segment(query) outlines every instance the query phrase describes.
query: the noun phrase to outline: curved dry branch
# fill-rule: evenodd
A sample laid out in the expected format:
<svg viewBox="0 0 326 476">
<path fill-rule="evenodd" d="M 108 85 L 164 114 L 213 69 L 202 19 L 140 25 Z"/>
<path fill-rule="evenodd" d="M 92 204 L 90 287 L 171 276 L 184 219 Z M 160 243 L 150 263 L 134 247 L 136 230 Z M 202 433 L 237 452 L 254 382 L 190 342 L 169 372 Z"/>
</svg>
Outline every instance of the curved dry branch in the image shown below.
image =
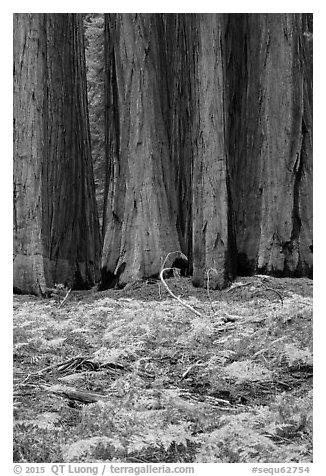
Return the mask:
<svg viewBox="0 0 326 476">
<path fill-rule="evenodd" d="M 283 297 L 281 293 L 277 290 L 273 288 L 267 287 L 265 287 L 266 292 L 267 291 L 271 291 L 277 294 L 281 301 L 281 302 L 283 306 Z"/>
<path fill-rule="evenodd" d="M 168 253 L 163 262 L 161 268 L 162 270 L 164 267 L 166 262 L 170 255 L 176 254 L 180 255 L 181 258 L 187 262 L 188 262 L 188 259 L 181 251 L 177 250 L 178 251 L 173 251 Z"/>
<path fill-rule="evenodd" d="M 212 271 L 218 274 L 217 270 L 214 268 L 210 268 L 206 271 L 207 279 L 207 293 L 211 306 L 213 312 L 214 310 L 210 294 L 209 281 L 210 283 L 210 272 Z"/>
<path fill-rule="evenodd" d="M 62 307 L 66 302 L 72 289 L 73 288 L 70 288 L 64 298 L 62 302 L 59 304 L 58 309 Z"/>
<path fill-rule="evenodd" d="M 171 291 L 163 277 L 165 271 L 170 271 L 176 269 L 174 268 L 162 268 L 160 274 L 160 279 L 162 283 L 172 297 L 175 299 L 182 305 L 200 317 L 203 317 L 203 315 L 198 311 L 188 304 L 181 300 L 179 296 L 177 296 Z M 164 263 L 166 261 L 165 259 Z"/>
<path fill-rule="evenodd" d="M 228 293 L 233 291 L 239 288 L 240 288 L 252 285 L 253 283 L 251 282 L 247 282 L 249 283 L 243 283 L 235 285 L 232 285 L 229 289 L 225 290 L 225 293 Z"/>
</svg>

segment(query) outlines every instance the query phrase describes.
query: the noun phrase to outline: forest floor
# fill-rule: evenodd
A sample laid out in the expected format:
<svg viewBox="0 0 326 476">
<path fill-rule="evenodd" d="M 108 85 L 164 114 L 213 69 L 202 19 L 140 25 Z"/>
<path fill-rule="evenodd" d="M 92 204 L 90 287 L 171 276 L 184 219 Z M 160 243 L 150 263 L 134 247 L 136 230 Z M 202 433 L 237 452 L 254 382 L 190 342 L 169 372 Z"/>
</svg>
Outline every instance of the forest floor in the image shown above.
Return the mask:
<svg viewBox="0 0 326 476">
<path fill-rule="evenodd" d="M 188 278 L 171 278 L 166 281 L 171 290 L 193 309 L 188 308 L 171 297 L 160 281 L 136 283 L 128 289 L 100 291 L 72 291 L 63 304 L 64 289 L 47 299 L 14 295 L 14 461 L 31 463 L 70 462 L 192 463 L 196 462 L 225 463 L 250 462 L 312 462 L 312 280 L 255 276 L 240 278 L 228 290 L 216 291 L 194 288 Z"/>
</svg>

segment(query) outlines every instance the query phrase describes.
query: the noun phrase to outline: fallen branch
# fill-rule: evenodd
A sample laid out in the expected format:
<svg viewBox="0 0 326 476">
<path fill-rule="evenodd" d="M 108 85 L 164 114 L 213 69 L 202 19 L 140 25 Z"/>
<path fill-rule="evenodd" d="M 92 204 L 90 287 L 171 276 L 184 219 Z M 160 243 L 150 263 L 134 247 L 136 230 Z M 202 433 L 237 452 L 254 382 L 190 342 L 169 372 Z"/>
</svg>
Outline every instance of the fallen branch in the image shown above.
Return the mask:
<svg viewBox="0 0 326 476">
<path fill-rule="evenodd" d="M 227 293 L 228 293 L 235 290 L 236 289 L 252 285 L 254 284 L 251 282 L 247 282 L 249 283 L 243 283 L 235 285 L 232 285 L 229 289 L 224 292 Z"/>
<path fill-rule="evenodd" d="M 283 306 L 283 297 L 280 292 L 275 289 L 269 287 L 265 287 L 265 288 L 267 291 L 271 291 L 277 294 L 279 297 L 282 303 Z"/>
<path fill-rule="evenodd" d="M 256 294 L 261 292 L 265 290 L 266 291 L 271 291 L 277 294 L 283 305 L 283 297 L 280 292 L 273 288 L 269 287 L 267 287 L 264 281 L 267 281 L 267 277 L 260 275 L 255 276 L 261 279 L 260 285 L 261 287 L 260 289 L 256 289 L 252 291 L 252 294 Z M 247 283 L 243 283 L 236 285 L 232 285 L 229 289 L 224 292 L 228 293 L 237 289 L 242 288 L 248 286 L 255 286 L 255 282 L 249 282 Z"/>
<path fill-rule="evenodd" d="M 266 287 L 263 282 L 262 284 L 262 288 L 254 290 L 252 293 L 252 296 L 256 294 L 263 293 L 266 291 L 271 291 L 277 294 L 277 295 L 280 299 L 283 306 L 283 298 L 280 292 L 272 288 Z"/>
<path fill-rule="evenodd" d="M 192 369 L 197 366 L 203 365 L 203 364 L 200 360 L 191 365 L 190 366 L 183 374 L 181 378 L 181 380 L 185 379 L 189 374 Z"/>
<path fill-rule="evenodd" d="M 160 273 L 160 279 L 165 288 L 167 289 L 168 293 L 182 305 L 200 317 L 204 317 L 201 313 L 188 304 L 181 300 L 179 296 L 177 296 L 172 292 L 163 278 L 164 272 L 173 270 L 176 268 L 163 268 Z M 165 259 L 164 263 L 166 261 Z"/>
<path fill-rule="evenodd" d="M 222 318 L 224 322 L 235 322 L 235 321 L 243 319 L 241 316 L 232 315 L 227 313 L 226 311 L 222 311 L 222 313 L 225 315 Z"/>
<path fill-rule="evenodd" d="M 223 322 L 223 324 L 227 324 L 227 326 L 223 325 L 219 327 L 214 327 L 214 331 L 217 332 L 224 332 L 232 330 L 236 328 L 237 327 L 233 324 L 231 324 Z"/>
<path fill-rule="evenodd" d="M 212 319 L 218 318 L 218 322 L 224 323 L 235 322 L 239 320 L 243 320 L 244 319 L 240 316 L 231 315 L 226 312 L 227 311 L 221 310 L 219 314 L 215 314 L 210 316 L 208 316 Z M 220 314 L 222 313 L 223 315 Z"/>
<path fill-rule="evenodd" d="M 188 401 L 192 402 L 192 401 L 197 403 L 198 402 L 211 405 L 216 406 L 222 409 L 231 409 L 232 407 L 230 401 L 228 400 L 215 397 L 202 395 L 192 392 L 186 390 L 180 389 L 178 396 L 179 398 L 188 400 Z"/>
<path fill-rule="evenodd" d="M 173 254 L 178 254 L 184 261 L 188 262 L 188 258 L 180 251 L 172 251 L 174 252 L 169 252 L 165 258 L 161 267 L 161 269 L 163 269 L 167 260 L 168 260 L 169 256 Z M 173 269 L 175 268 L 171 268 L 169 269 Z"/>
<path fill-rule="evenodd" d="M 76 356 L 78 357 L 71 358 L 65 361 L 60 362 L 46 367 L 38 371 L 31 375 L 40 375 L 53 369 L 61 367 L 65 368 L 70 365 L 78 359 L 82 359 L 82 360 L 86 359 L 81 356 Z"/>
<path fill-rule="evenodd" d="M 62 302 L 59 304 L 58 309 L 62 307 L 65 303 L 67 300 L 72 288 L 70 288 L 64 298 Z"/>
<path fill-rule="evenodd" d="M 210 280 L 210 272 L 212 271 L 218 274 L 217 270 L 215 268 L 211 268 L 206 271 L 207 276 L 207 292 L 209 300 L 211 305 L 211 306 L 213 312 L 214 310 L 210 294 L 209 284 Z"/>
<path fill-rule="evenodd" d="M 253 357 L 257 357 L 259 355 L 264 353 L 265 352 L 269 351 L 272 346 L 276 343 L 281 341 L 287 338 L 287 336 L 283 336 L 271 342 L 268 346 L 263 349 L 260 350 L 253 355 Z"/>
<path fill-rule="evenodd" d="M 41 387 L 42 389 L 73 401 L 77 401 L 81 403 L 86 404 L 94 403 L 100 401 L 104 401 L 108 399 L 108 396 L 85 391 L 76 389 L 72 387 L 67 387 L 59 385 L 52 386 L 50 387 L 43 385 Z"/>
</svg>

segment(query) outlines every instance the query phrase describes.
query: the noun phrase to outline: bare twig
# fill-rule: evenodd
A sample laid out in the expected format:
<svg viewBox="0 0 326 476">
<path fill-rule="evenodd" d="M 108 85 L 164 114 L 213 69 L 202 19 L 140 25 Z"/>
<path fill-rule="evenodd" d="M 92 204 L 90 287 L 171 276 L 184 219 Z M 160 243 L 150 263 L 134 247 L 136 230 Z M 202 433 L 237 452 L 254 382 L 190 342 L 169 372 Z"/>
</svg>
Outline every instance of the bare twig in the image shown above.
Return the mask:
<svg viewBox="0 0 326 476">
<path fill-rule="evenodd" d="M 227 293 L 233 291 L 236 289 L 243 287 L 244 287 L 254 284 L 251 282 L 247 282 L 249 283 L 243 283 L 235 285 L 233 285 L 227 290 L 224 292 Z"/>
<path fill-rule="evenodd" d="M 272 288 L 268 287 L 265 286 L 263 282 L 262 284 L 262 288 L 258 289 L 257 289 L 254 291 L 253 291 L 252 295 L 261 293 L 265 291 L 271 291 L 276 293 L 280 299 L 283 306 L 283 298 L 280 292 Z"/>
<path fill-rule="evenodd" d="M 214 311 L 214 310 L 210 294 L 210 290 L 209 286 L 210 280 L 210 272 L 212 271 L 218 274 L 217 270 L 215 268 L 211 268 L 206 271 L 207 277 L 207 293 L 211 306 L 213 313 Z"/>
<path fill-rule="evenodd" d="M 42 369 L 38 371 L 31 375 L 40 375 L 43 373 L 53 369 L 58 368 L 62 366 L 68 365 L 72 363 L 78 359 L 83 357 L 80 355 L 76 357 L 74 357 L 65 361 L 60 362 L 49 366 Z"/>
<path fill-rule="evenodd" d="M 80 402 L 85 404 L 94 403 L 98 401 L 104 401 L 108 399 L 108 396 L 82 390 L 76 389 L 72 387 L 68 387 L 59 385 L 51 386 L 41 385 L 42 389 L 68 399 Z"/>
<path fill-rule="evenodd" d="M 198 360 L 198 361 L 188 367 L 188 368 L 183 374 L 181 378 L 181 380 L 185 379 L 188 375 L 191 370 L 195 367 L 197 366 L 201 366 L 204 365 L 201 360 Z"/>
<path fill-rule="evenodd" d="M 212 319 L 218 318 L 219 322 L 227 323 L 232 322 L 234 322 L 238 320 L 242 320 L 243 319 L 241 316 L 237 316 L 228 314 L 225 310 L 221 310 L 220 313 L 221 314 L 214 314 L 209 317 Z M 222 314 L 224 315 L 221 315 Z"/>
<path fill-rule="evenodd" d="M 280 292 L 275 289 L 269 287 L 265 287 L 265 288 L 267 291 L 271 291 L 277 294 L 279 297 L 283 305 L 283 297 Z"/>
<path fill-rule="evenodd" d="M 70 288 L 67 293 L 63 300 L 59 305 L 58 308 L 61 308 L 65 303 L 66 302 L 71 291 L 71 288 Z"/>
<path fill-rule="evenodd" d="M 215 327 L 214 330 L 216 332 L 223 332 L 232 330 L 236 328 L 237 327 L 233 324 L 231 324 L 223 322 L 223 325 L 219 327 Z M 226 324 L 228 325 L 225 325 Z"/>
<path fill-rule="evenodd" d="M 19 383 L 19 386 L 24 385 L 29 379 L 32 375 L 33 374 L 28 374 L 24 379 L 23 381 Z"/>
<path fill-rule="evenodd" d="M 170 255 L 175 254 L 181 255 L 180 256 L 184 261 L 188 262 L 188 258 L 180 251 L 172 251 L 174 252 L 169 252 L 165 258 L 162 264 L 161 269 L 163 269 L 167 260 L 168 259 Z"/>
<path fill-rule="evenodd" d="M 163 268 L 160 273 L 160 279 L 162 283 L 172 297 L 178 301 L 179 303 L 185 307 L 190 310 L 198 316 L 201 317 L 203 317 L 203 315 L 198 311 L 188 304 L 182 301 L 179 296 L 177 296 L 172 292 L 163 278 L 164 272 L 173 270 L 175 268 Z"/>
<path fill-rule="evenodd" d="M 271 291 L 277 294 L 283 305 L 283 297 L 280 292 L 273 288 L 266 286 L 266 285 L 264 281 L 267 281 L 267 277 L 266 277 L 262 275 L 257 275 L 255 276 L 261 280 L 260 285 L 261 287 L 262 285 L 263 290 L 270 291 Z M 224 292 L 228 293 L 237 289 L 242 288 L 248 286 L 253 286 L 256 284 L 253 282 L 247 282 L 249 283 L 244 283 L 232 286 L 227 290 Z M 262 291 L 262 289 L 257 289 L 253 291 L 253 295 Z"/>
<path fill-rule="evenodd" d="M 274 344 L 283 340 L 287 338 L 287 336 L 283 336 L 271 342 L 268 346 L 263 349 L 260 350 L 254 354 L 254 358 L 255 357 L 269 350 Z"/>
<path fill-rule="evenodd" d="M 222 311 L 224 315 L 223 318 L 224 322 L 234 322 L 238 320 L 242 319 L 241 316 L 232 315 L 227 313 L 226 311 Z"/>
</svg>

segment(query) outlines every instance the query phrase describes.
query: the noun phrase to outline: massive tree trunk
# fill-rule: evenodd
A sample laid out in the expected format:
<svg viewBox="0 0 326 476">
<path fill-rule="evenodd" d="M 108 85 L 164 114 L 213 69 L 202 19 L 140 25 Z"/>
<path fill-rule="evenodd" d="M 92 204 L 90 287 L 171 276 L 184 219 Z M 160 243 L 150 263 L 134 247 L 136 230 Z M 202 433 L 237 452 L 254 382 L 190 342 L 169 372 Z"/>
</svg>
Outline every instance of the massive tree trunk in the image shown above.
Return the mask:
<svg viewBox="0 0 326 476">
<path fill-rule="evenodd" d="M 231 248 L 233 242 L 231 217 L 230 210 L 228 169 L 225 139 L 225 101 L 224 97 L 225 81 L 223 62 L 224 16 L 220 14 L 201 14 L 195 16 L 192 31 L 195 48 L 194 55 L 193 97 L 195 112 L 193 124 L 193 170 L 192 187 L 193 191 L 192 204 L 193 232 L 193 284 L 202 286 L 205 282 L 206 272 L 211 268 L 216 270 L 210 281 L 212 288 L 224 288 L 233 273 L 231 256 L 235 250 Z"/>
<path fill-rule="evenodd" d="M 103 226 L 105 238 L 102 260 L 102 287 L 159 274 L 163 258 L 171 251 L 182 250 L 189 258 L 194 284 L 204 286 L 207 270 L 212 267 L 219 273 L 210 279 L 212 287 L 222 288 L 234 274 L 234 261 L 237 257 L 239 274 L 260 272 L 279 275 L 309 276 L 312 271 L 312 71 L 311 14 L 107 14 L 105 18 L 105 117 L 107 166 Z M 14 22 L 14 286 L 21 291 L 40 293 L 56 281 L 80 287 L 91 285 L 98 277 L 100 241 L 91 162 L 81 15 L 76 14 L 15 14 Z"/>
<path fill-rule="evenodd" d="M 207 272 L 211 267 L 218 272 L 210 274 L 210 287 L 222 289 L 233 275 L 234 269 L 233 256 L 235 252 L 232 226 L 227 158 L 225 142 L 225 106 L 224 102 L 225 76 L 223 62 L 224 15 L 218 14 L 164 14 L 166 27 L 165 36 L 169 60 L 168 67 L 169 107 L 168 118 L 171 153 L 176 175 L 178 230 L 182 250 L 189 258 L 194 284 L 201 286 L 206 283 Z"/>
<path fill-rule="evenodd" d="M 312 268 L 312 136 L 311 53 L 309 45 L 310 36 L 306 24 L 307 16 L 299 14 L 248 14 L 244 15 L 229 15 L 226 55 L 228 82 L 228 145 L 231 167 L 234 212 L 236 220 L 236 235 L 238 254 L 238 271 L 242 274 L 258 272 L 279 275 L 310 275 Z"/>
<path fill-rule="evenodd" d="M 159 33 L 163 33 L 162 16 L 153 14 L 109 14 L 105 16 L 106 34 L 107 69 L 106 73 L 107 115 L 106 120 L 108 135 L 107 146 L 109 166 L 108 200 L 105 235 L 102 259 L 102 287 L 110 286 L 118 280 L 120 285 L 130 281 L 158 274 L 163 260 L 168 253 L 180 249 L 177 227 L 176 198 L 174 169 L 170 153 L 167 126 L 164 116 L 167 98 L 166 70 L 168 66 L 163 39 Z"/>
<path fill-rule="evenodd" d="M 310 16 L 302 14 L 143 14 L 139 15 L 107 15 L 106 20 L 106 120 L 108 165 L 106 230 L 102 267 L 102 285 L 106 286 L 118 281 L 122 284 L 135 279 L 158 274 L 162 258 L 170 251 L 180 249 L 189 257 L 194 285 L 205 285 L 207 269 L 214 268 L 218 274 L 211 274 L 210 285 L 215 288 L 223 288 L 234 275 L 237 261 L 239 274 L 261 272 L 280 275 L 310 275 L 312 267 L 312 111 L 311 37 L 307 22 Z"/>
<path fill-rule="evenodd" d="M 14 14 L 14 287 L 22 292 L 44 293 L 47 287 L 57 282 L 76 287 L 88 287 L 97 280 L 100 249 L 100 240 L 90 150 L 89 129 L 87 111 L 85 63 L 81 17 L 74 14 Z"/>
<path fill-rule="evenodd" d="M 43 153 L 42 116 L 40 112 L 44 106 L 44 100 L 42 84 L 44 73 L 45 35 L 42 15 L 15 14 L 13 18 L 14 22 L 14 102 L 13 106 L 14 126 L 14 160 L 13 164 L 14 182 L 13 188 L 14 192 L 14 256 L 13 285 L 19 290 L 39 293 L 38 292 L 46 287 L 44 272 L 43 245 L 41 234 L 42 224 L 42 180 L 41 173 Z"/>
<path fill-rule="evenodd" d="M 188 258 L 188 272 L 192 272 L 192 180 L 193 158 L 192 135 L 195 106 L 192 92 L 194 77 L 194 47 L 192 39 L 193 14 L 163 14 L 164 36 L 166 47 L 166 54 L 168 59 L 166 72 L 167 78 L 166 82 L 168 98 L 166 105 L 165 115 L 168 128 L 168 134 L 170 145 L 171 158 L 175 173 L 175 185 L 177 204 L 177 229 L 181 250 Z"/>
<path fill-rule="evenodd" d="M 222 23 L 223 17 L 219 15 L 109 15 L 106 20 L 107 70 L 107 114 L 109 183 L 107 223 L 102 264 L 103 269 L 102 284 L 107 285 L 119 279 L 120 285 L 132 279 L 158 274 L 163 257 L 169 252 L 180 249 L 190 258 L 196 285 L 204 285 L 207 269 L 214 268 L 219 272 L 211 278 L 211 287 L 224 287 L 231 273 L 230 246 L 230 217 L 226 154 L 224 140 L 224 83 L 221 47 Z"/>
</svg>

